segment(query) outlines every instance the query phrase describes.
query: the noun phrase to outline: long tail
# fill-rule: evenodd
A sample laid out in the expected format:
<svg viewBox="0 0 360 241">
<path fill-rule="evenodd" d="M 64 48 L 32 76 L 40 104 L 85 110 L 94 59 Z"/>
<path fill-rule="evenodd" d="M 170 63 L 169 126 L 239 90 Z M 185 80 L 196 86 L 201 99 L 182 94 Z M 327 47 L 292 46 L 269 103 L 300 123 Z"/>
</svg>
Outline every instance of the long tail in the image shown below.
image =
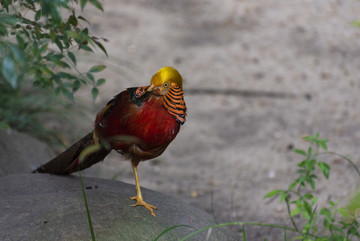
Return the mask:
<svg viewBox="0 0 360 241">
<path fill-rule="evenodd" d="M 85 157 L 84 162 L 83 160 L 80 164 L 79 159 L 80 154 L 85 148 L 94 144 L 93 136 L 92 132 L 91 132 L 74 144 L 69 148 L 47 163 L 42 165 L 32 172 L 58 174 L 69 174 L 73 172 L 79 171 L 87 168 L 98 162 L 102 161 L 111 151 L 103 147 Z"/>
</svg>

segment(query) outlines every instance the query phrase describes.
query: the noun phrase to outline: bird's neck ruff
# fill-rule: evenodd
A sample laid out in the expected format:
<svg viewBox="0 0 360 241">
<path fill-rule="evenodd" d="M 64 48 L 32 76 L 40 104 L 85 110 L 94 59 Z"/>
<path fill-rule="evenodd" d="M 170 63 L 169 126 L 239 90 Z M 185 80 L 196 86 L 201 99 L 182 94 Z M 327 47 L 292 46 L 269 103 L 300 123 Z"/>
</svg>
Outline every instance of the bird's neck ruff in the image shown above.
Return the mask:
<svg viewBox="0 0 360 241">
<path fill-rule="evenodd" d="M 186 110 L 187 110 L 183 95 L 182 89 L 177 85 L 172 85 L 168 91 L 163 97 L 162 99 L 163 105 L 167 110 L 171 116 L 175 118 L 177 122 L 181 124 L 181 125 L 185 123 L 186 119 Z"/>
<path fill-rule="evenodd" d="M 155 97 L 161 99 L 163 105 L 171 116 L 176 119 L 177 122 L 182 125 L 185 123 L 186 119 L 186 110 L 187 110 L 183 95 L 182 89 L 177 85 L 173 84 L 165 95 L 157 96 Z M 148 86 L 144 86 L 146 87 L 139 87 L 135 89 L 131 92 L 134 97 L 133 101 L 139 101 L 146 96 L 146 90 Z M 130 90 L 132 89 L 127 89 Z"/>
</svg>

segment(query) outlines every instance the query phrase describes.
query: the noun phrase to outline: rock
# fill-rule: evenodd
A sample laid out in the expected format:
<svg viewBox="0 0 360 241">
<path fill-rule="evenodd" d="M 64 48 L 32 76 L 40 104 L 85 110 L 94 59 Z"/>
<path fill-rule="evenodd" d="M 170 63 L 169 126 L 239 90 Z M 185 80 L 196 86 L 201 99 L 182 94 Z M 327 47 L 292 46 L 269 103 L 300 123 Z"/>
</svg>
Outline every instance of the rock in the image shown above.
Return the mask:
<svg viewBox="0 0 360 241">
<path fill-rule="evenodd" d="M 49 147 L 45 144 L 36 139 L 25 134 L 20 133 L 14 130 L 8 131 L 0 129 L 0 172 L 0 177 L 5 176 L 10 174 L 29 173 L 36 168 L 47 161 L 52 159 L 55 155 Z"/>
<path fill-rule="evenodd" d="M 65 240 L 70 241 L 91 240 L 90 231 L 81 189 L 80 179 L 76 176 L 61 176 L 45 174 L 21 174 L 0 177 L 0 240 L 34 240 L 38 241 L 45 240 Z M 144 200 L 160 208 L 155 211 L 156 217 L 151 216 L 148 210 L 142 207 L 130 207 L 134 202 L 128 198 L 136 194 L 135 186 L 121 182 L 102 179 L 82 177 L 93 224 L 96 240 L 137 241 L 152 240 L 169 227 L 176 225 L 188 225 L 194 227 L 179 227 L 170 231 L 159 239 L 164 241 L 179 240 L 197 229 L 216 224 L 211 215 L 188 205 L 172 197 L 143 188 Z M 210 238 L 206 239 L 207 231 L 198 234 L 189 240 L 235 240 L 226 227 L 212 229 Z"/>
</svg>

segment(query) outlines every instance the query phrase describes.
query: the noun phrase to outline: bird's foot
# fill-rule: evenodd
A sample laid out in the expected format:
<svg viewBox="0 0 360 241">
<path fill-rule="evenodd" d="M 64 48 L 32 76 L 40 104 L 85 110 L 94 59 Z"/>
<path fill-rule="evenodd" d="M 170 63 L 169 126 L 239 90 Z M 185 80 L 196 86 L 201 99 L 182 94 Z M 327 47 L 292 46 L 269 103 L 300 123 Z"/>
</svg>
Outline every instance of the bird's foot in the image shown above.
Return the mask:
<svg viewBox="0 0 360 241">
<path fill-rule="evenodd" d="M 150 211 L 151 215 L 155 217 L 154 210 L 154 209 L 157 210 L 158 208 L 145 202 L 143 199 L 136 196 L 134 197 L 129 198 L 132 200 L 136 200 L 137 202 L 131 206 L 135 207 L 138 206 L 143 206 Z"/>
</svg>

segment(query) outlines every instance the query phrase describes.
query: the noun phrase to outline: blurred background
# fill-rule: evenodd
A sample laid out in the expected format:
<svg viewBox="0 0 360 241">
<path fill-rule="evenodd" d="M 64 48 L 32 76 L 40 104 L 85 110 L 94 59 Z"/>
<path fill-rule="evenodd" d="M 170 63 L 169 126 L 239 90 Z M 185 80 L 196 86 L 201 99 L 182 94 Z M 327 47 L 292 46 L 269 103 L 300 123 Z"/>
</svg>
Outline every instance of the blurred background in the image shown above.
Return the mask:
<svg viewBox="0 0 360 241">
<path fill-rule="evenodd" d="M 356 164 L 360 164 L 360 94 L 360 28 L 356 26 L 359 18 L 360 4 L 354 0 L 252 1 L 248 0 L 200 1 L 191 0 L 175 1 L 157 0 L 147 1 L 107 0 L 103 3 L 104 13 L 89 7 L 83 14 L 91 23 L 89 28 L 94 35 L 108 39 L 104 45 L 109 55 L 80 53 L 77 57 L 80 68 L 94 63 L 108 66 L 101 74 L 108 81 L 99 88 L 99 96 L 94 103 L 86 89 L 77 95 L 79 106 L 86 106 L 85 114 L 73 117 L 77 124 L 75 130 L 61 133 L 69 144 L 91 131 L 95 115 L 112 97 L 126 88 L 147 85 L 155 72 L 164 65 L 175 66 L 183 76 L 185 99 L 188 109 L 187 121 L 175 140 L 159 158 L 141 163 L 139 167 L 140 183 L 144 187 L 172 195 L 214 215 L 219 222 L 248 221 L 291 225 L 285 205 L 277 200 L 263 200 L 264 195 L 272 189 L 286 189 L 296 174 L 296 165 L 302 159 L 291 151 L 295 148 L 308 148 L 301 137 L 319 132 L 321 137 L 329 139 L 328 149 L 349 156 Z M 319 206 L 329 201 L 346 200 L 358 185 L 358 175 L 348 163 L 334 156 L 324 156 L 320 158 L 332 166 L 329 182 L 319 176 Z M 130 162 L 124 161 L 119 154 L 113 153 L 102 162 L 83 173 L 88 176 L 113 179 L 134 184 Z M 262 240 L 267 235 L 269 240 L 278 240 L 283 235 L 281 230 L 266 228 L 249 227 L 247 234 L 249 240 Z M 241 237 L 241 227 L 233 227 L 234 232 Z"/>
</svg>

